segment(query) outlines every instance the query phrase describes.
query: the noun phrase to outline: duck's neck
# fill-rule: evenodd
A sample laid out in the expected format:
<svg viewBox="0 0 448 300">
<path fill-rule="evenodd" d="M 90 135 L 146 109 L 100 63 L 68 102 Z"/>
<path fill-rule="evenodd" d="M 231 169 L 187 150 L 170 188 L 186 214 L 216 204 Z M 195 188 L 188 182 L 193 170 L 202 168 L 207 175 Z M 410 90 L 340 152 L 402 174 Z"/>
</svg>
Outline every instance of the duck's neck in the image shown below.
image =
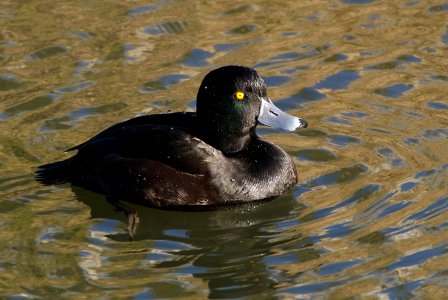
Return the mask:
<svg viewBox="0 0 448 300">
<path fill-rule="evenodd" d="M 234 133 L 230 132 L 225 129 L 221 128 L 202 128 L 202 132 L 203 140 L 215 148 L 225 153 L 235 153 L 247 148 L 250 143 L 252 139 L 256 137 L 255 132 L 255 127 L 248 132 L 242 132 Z"/>
</svg>

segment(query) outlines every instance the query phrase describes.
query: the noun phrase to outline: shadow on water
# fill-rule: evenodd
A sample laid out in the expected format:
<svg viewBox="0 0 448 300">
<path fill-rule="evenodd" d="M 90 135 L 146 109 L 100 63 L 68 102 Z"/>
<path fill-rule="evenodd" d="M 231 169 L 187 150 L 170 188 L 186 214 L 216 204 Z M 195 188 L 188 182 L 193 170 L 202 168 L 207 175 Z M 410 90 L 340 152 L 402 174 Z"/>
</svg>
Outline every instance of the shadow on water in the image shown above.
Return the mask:
<svg viewBox="0 0 448 300">
<path fill-rule="evenodd" d="M 304 259 L 316 258 L 320 254 L 312 248 L 313 244 L 309 238 L 288 233 L 289 227 L 297 225 L 298 214 L 302 211 L 290 194 L 271 201 L 257 204 L 244 204 L 212 211 L 197 212 L 162 210 L 129 204 L 139 215 L 140 223 L 133 242 L 150 241 L 154 242 L 153 248 L 146 250 L 150 253 L 145 260 L 150 261 L 151 268 L 175 270 L 176 274 L 190 274 L 205 281 L 208 285 L 210 298 L 227 298 L 258 294 L 267 297 L 273 297 L 277 283 L 270 268 L 276 265 L 288 263 L 294 255 L 294 263 L 300 261 L 300 252 Z M 118 211 L 100 195 L 74 186 L 72 190 L 79 201 L 90 207 L 92 219 L 118 220 L 126 225 L 127 219 L 123 212 Z M 119 226 L 123 228 L 106 236 L 117 242 L 129 242 L 130 236 L 125 231 L 124 226 Z M 288 245 L 296 249 L 290 249 L 287 257 L 272 254 L 272 248 Z"/>
</svg>

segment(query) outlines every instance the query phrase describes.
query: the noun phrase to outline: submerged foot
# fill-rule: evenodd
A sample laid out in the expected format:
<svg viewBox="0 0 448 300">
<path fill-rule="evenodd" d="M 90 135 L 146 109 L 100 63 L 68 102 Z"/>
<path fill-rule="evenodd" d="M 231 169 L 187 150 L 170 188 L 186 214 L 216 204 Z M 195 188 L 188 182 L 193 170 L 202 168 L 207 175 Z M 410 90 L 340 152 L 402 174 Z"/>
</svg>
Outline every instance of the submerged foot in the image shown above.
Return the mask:
<svg viewBox="0 0 448 300">
<path fill-rule="evenodd" d="M 107 201 L 113 205 L 116 209 L 118 211 L 123 211 L 128 219 L 128 232 L 132 240 L 134 238 L 139 224 L 140 220 L 136 211 L 128 206 L 120 202 L 119 200 L 111 198 L 112 197 L 107 197 Z"/>
<path fill-rule="evenodd" d="M 135 235 L 140 221 L 138 215 L 136 211 L 134 211 L 130 213 L 127 213 L 128 217 L 128 231 L 131 238 L 134 238 Z"/>
</svg>

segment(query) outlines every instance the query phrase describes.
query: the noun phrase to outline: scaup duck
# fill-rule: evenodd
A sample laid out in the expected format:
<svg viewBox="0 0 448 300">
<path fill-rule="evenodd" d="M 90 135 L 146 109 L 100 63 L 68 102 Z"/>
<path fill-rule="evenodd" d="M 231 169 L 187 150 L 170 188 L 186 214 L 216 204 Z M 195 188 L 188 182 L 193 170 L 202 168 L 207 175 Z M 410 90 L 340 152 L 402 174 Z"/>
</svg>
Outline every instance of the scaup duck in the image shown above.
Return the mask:
<svg viewBox="0 0 448 300">
<path fill-rule="evenodd" d="M 207 73 L 198 91 L 196 112 L 182 112 L 141 116 L 113 125 L 87 141 L 66 151 L 78 150 L 77 154 L 65 160 L 40 166 L 36 172 L 38 180 L 45 184 L 70 183 L 105 195 L 110 199 L 120 199 L 148 206 L 172 208 L 203 206 L 219 206 L 231 203 L 269 199 L 280 195 L 297 182 L 297 173 L 294 163 L 287 153 L 279 147 L 258 137 L 255 130 L 258 122 L 276 128 L 290 131 L 307 126 L 307 121 L 285 113 L 275 106 L 267 96 L 266 86 L 262 78 L 254 69 L 241 66 L 225 66 Z"/>
</svg>

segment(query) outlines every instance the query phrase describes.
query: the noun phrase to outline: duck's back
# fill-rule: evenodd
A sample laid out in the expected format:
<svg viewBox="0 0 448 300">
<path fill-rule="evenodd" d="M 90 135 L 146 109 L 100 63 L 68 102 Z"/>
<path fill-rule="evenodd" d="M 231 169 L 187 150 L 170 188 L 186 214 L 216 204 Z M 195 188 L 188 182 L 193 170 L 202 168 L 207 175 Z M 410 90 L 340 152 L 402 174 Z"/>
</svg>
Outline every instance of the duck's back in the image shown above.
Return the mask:
<svg viewBox="0 0 448 300">
<path fill-rule="evenodd" d="M 40 182 L 47 184 L 56 184 L 68 182 L 113 197 L 117 197 L 136 202 L 148 201 L 153 202 L 147 204 L 162 205 L 162 200 L 168 205 L 188 204 L 184 198 L 197 198 L 200 203 L 203 198 L 211 199 L 218 198 L 210 192 L 204 179 L 206 172 L 205 162 L 211 151 L 220 153 L 195 136 L 196 128 L 195 113 L 174 113 L 138 117 L 112 126 L 85 142 L 67 151 L 78 150 L 76 155 L 68 159 L 54 163 L 40 166 L 37 172 L 37 177 Z"/>
</svg>

